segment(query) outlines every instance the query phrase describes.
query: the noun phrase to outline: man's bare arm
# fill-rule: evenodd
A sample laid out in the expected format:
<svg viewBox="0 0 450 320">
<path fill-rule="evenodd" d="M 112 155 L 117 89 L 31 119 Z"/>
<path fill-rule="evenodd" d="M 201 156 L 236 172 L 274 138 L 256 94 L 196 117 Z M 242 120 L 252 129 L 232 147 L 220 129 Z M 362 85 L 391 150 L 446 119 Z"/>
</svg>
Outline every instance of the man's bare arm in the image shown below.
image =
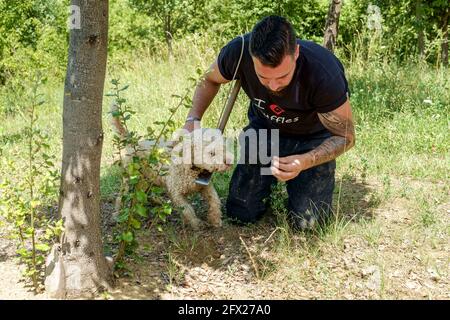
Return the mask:
<svg viewBox="0 0 450 320">
<path fill-rule="evenodd" d="M 321 122 L 333 135 L 333 136 L 327 139 L 318 147 L 308 153 L 311 157 L 309 167 L 313 167 L 332 160 L 336 158 L 340 155 L 354 146 L 355 142 L 355 132 L 349 100 L 347 100 L 342 106 L 328 113 L 319 113 L 318 115 Z"/>
<path fill-rule="evenodd" d="M 210 67 L 203 80 L 199 84 L 196 88 L 193 99 L 192 107 L 187 115 L 201 119 L 204 113 L 207 109 L 213 100 L 222 84 L 229 82 L 229 80 L 225 79 L 221 74 L 218 68 L 217 61 L 210 66 Z M 193 122 L 187 122 L 184 127 L 186 129 L 190 131 L 194 128 Z"/>
<path fill-rule="evenodd" d="M 316 148 L 309 152 L 301 154 L 283 157 L 274 157 L 271 169 L 274 176 L 281 181 L 287 181 L 296 177 L 300 172 L 334 159 L 355 145 L 355 134 L 350 104 L 348 100 L 341 106 L 331 112 L 319 114 L 319 118 L 322 123 L 333 135 Z"/>
</svg>

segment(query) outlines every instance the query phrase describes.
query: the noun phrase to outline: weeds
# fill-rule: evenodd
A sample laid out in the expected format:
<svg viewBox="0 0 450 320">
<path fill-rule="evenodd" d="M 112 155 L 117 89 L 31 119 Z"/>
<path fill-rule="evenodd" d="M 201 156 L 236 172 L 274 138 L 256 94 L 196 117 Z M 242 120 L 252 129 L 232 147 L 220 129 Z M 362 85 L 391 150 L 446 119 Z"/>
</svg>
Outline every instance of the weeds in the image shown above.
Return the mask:
<svg viewBox="0 0 450 320">
<path fill-rule="evenodd" d="M 383 256 L 382 281 L 382 298 L 414 296 L 415 292 L 395 291 L 400 287 L 404 290 L 404 278 L 390 278 L 394 268 L 415 268 L 420 271 L 421 265 L 414 256 L 421 250 L 429 255 L 429 264 L 442 271 L 441 278 L 445 279 L 448 259 L 446 255 L 448 232 L 447 214 L 448 188 L 440 186 L 448 183 L 448 116 L 450 109 L 450 81 L 447 70 L 434 68 L 420 63 L 399 65 L 381 60 L 370 60 L 354 55 L 355 59 L 344 62 L 350 86 L 351 102 L 356 122 L 357 145 L 350 151 L 337 159 L 337 189 L 343 179 L 339 208 L 339 216 L 325 228 L 314 233 L 294 232 L 287 223 L 285 211 L 286 193 L 281 183 L 273 192 L 272 207 L 276 220 L 269 231 L 250 225 L 225 238 L 240 245 L 239 232 L 260 233 L 267 242 L 255 246 L 248 237 L 243 237 L 253 257 L 259 273 L 259 285 L 263 285 L 265 281 L 282 286 L 292 283 L 304 285 L 310 292 L 308 297 L 326 294 L 331 296 L 339 289 L 339 295 L 352 290 L 353 297 L 364 297 L 357 275 L 369 252 L 377 252 L 380 242 L 384 243 L 387 254 Z M 172 62 L 161 61 L 154 57 L 144 56 L 137 59 L 125 59 L 124 67 L 116 70 L 123 81 L 132 85 L 118 95 L 128 94 L 123 104 L 132 106 L 139 118 L 132 115 L 127 119 L 129 132 L 145 132 L 149 123 L 159 132 L 147 136 L 156 140 L 160 130 L 172 113 L 167 105 L 173 102 L 172 92 L 181 92 L 191 84 L 186 81 L 194 71 L 196 63 L 206 67 L 216 54 L 204 43 L 200 49 L 182 42 L 184 55 L 178 54 Z M 17 114 L 2 115 L 2 124 L 0 128 L 1 181 L 3 185 L 0 204 L 3 211 L 18 213 L 31 209 L 29 185 L 17 183 L 24 175 L 28 175 L 27 146 L 29 140 L 24 129 L 30 122 Z M 135 240 L 138 224 L 129 217 L 138 221 L 141 230 L 147 220 L 162 222 L 151 210 L 156 206 L 150 198 L 163 196 L 158 189 L 136 188 L 132 198 L 122 200 L 133 209 L 132 201 L 142 206 L 143 217 L 136 211 L 127 216 L 123 211 L 116 235 L 122 237 L 120 241 Z M 182 271 L 174 259 L 183 252 L 199 261 L 212 252 L 204 249 L 203 234 L 198 236 L 180 236 L 168 240 L 170 255 L 164 255 L 172 285 L 176 285 Z M 47 143 L 51 148 L 46 150 L 48 157 L 57 154 L 60 141 L 60 114 L 55 106 L 36 118 L 35 126 L 41 128 L 49 123 Z M 105 170 L 102 179 L 102 199 L 113 199 L 123 176 L 140 175 L 141 168 L 134 165 L 126 172 L 119 166 Z M 245 127 L 248 99 L 241 93 L 230 118 L 228 128 L 235 129 Z M 203 127 L 214 127 L 226 90 L 221 90 L 202 120 Z M 393 224 L 379 215 L 398 214 L 394 212 L 384 212 L 400 198 L 408 207 L 401 207 L 403 216 Z M 222 198 L 226 197 L 231 173 L 215 174 L 212 179 Z M 105 131 L 103 169 L 111 162 L 110 156 L 118 147 Z M 47 212 L 55 198 L 51 192 L 35 209 L 35 218 Z M 54 97 L 62 96 L 59 85 L 49 83 L 44 99 L 58 105 Z M 0 100 L 14 102 L 10 109 L 14 113 L 24 102 L 24 97 L 9 93 Z M 181 111 L 173 114 L 171 127 L 182 127 L 185 114 Z M 224 273 L 239 274 L 238 264 L 223 265 Z M 21 229 L 30 228 L 30 215 L 26 213 Z M 342 272 L 341 256 L 350 261 Z M 25 248 L 31 251 L 31 237 L 25 239 Z M 38 187 L 33 190 L 34 197 L 43 195 Z M 448 285 L 440 280 L 433 285 L 437 287 Z M 333 283 L 333 277 L 340 280 L 339 288 Z M 420 185 L 431 187 L 417 188 L 410 180 Z M 35 225 L 37 238 L 43 235 Z M 336 268 L 327 267 L 327 263 L 335 263 Z M 244 258 L 249 258 L 242 246 Z M 125 251 L 125 257 L 135 251 Z M 372 50 L 371 54 L 373 59 L 377 50 Z M 187 97 L 183 104 L 191 104 Z M 35 161 L 41 161 L 37 152 Z M 36 258 L 42 253 L 36 249 Z M 350 289 L 343 287 L 348 281 Z M 134 142 L 140 137 L 135 133 Z M 40 184 L 40 177 L 33 182 Z"/>
<path fill-rule="evenodd" d="M 14 155 L 15 161 L 8 159 L 5 164 L 10 175 L 3 180 L 0 185 L 0 193 L 2 197 L 0 204 L 1 213 L 12 226 L 10 236 L 17 241 L 17 253 L 22 263 L 26 266 L 24 275 L 27 279 L 31 279 L 35 292 L 41 292 L 44 273 L 45 258 L 53 242 L 62 232 L 62 221 L 51 215 L 50 213 L 57 196 L 57 184 L 59 180 L 59 170 L 55 168 L 54 157 L 49 153 L 50 147 L 49 136 L 36 125 L 38 118 L 37 109 L 45 103 L 38 89 L 46 82 L 44 78 L 38 75 L 32 87 L 30 101 L 20 114 L 25 124 L 23 135 L 24 141 L 24 148 Z"/>
<path fill-rule="evenodd" d="M 160 126 L 159 133 L 151 127 L 147 127 L 147 135 L 144 137 L 129 129 L 128 122 L 135 113 L 127 104 L 127 100 L 122 93 L 127 90 L 128 86 L 120 87 L 119 80 L 112 79 L 113 91 L 107 95 L 114 98 L 115 109 L 110 115 L 117 120 L 125 130 L 124 134 L 115 134 L 113 140 L 119 159 L 115 163 L 119 168 L 122 179 L 120 205 L 117 218 L 118 226 L 116 239 L 119 247 L 115 259 L 116 270 L 125 269 L 124 256 L 133 254 L 138 245 L 135 231 L 140 230 L 144 219 L 151 218 L 151 227 L 155 227 L 158 231 L 162 231 L 161 223 L 165 222 L 167 217 L 171 214 L 173 209 L 171 203 L 165 199 L 163 189 L 154 182 L 166 173 L 170 155 L 161 144 L 162 140 L 168 141 L 172 132 L 176 129 L 175 123 L 172 118 L 181 107 L 191 107 L 191 102 L 188 97 L 189 89 L 183 96 L 173 95 L 180 100 L 176 107 L 169 109 L 170 115 L 166 121 L 153 121 L 154 126 Z M 138 142 L 143 138 L 152 141 L 153 145 L 145 156 L 140 156 L 141 148 Z M 130 160 L 124 161 L 127 156 Z M 194 83 L 198 80 L 193 79 Z"/>
</svg>

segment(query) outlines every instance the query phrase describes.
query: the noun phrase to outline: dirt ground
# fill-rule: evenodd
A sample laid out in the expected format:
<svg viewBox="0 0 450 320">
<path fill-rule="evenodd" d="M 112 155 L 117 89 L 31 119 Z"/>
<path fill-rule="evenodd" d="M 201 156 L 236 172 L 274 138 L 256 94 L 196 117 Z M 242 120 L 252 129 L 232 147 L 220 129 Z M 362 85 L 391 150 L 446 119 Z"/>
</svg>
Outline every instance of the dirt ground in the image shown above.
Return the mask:
<svg viewBox="0 0 450 320">
<path fill-rule="evenodd" d="M 450 203 L 441 204 L 438 209 L 445 227 L 433 229 L 418 229 L 414 223 L 416 211 L 411 205 L 412 201 L 401 197 L 394 197 L 375 206 L 371 205 L 370 193 L 358 196 L 356 192 L 349 192 L 342 200 L 353 203 L 366 213 L 366 217 L 344 220 L 346 227 L 330 231 L 322 236 L 306 233 L 283 236 L 285 230 L 279 226 L 275 217 L 269 215 L 255 226 L 238 226 L 227 224 L 219 230 L 208 229 L 196 232 L 183 228 L 175 218 L 171 219 L 164 234 L 151 230 L 143 230 L 139 237 L 140 248 L 135 258 L 129 261 L 130 269 L 127 276 L 116 279 L 115 290 L 99 295 L 99 299 L 450 299 L 448 218 L 450 211 Z M 13 244 L 0 231 L 0 299 L 46 299 L 45 294 L 35 295 L 20 280 L 20 267 L 16 262 Z M 108 214 L 112 205 L 105 202 L 103 213 Z M 375 189 L 380 187 L 374 184 L 366 187 Z"/>
</svg>

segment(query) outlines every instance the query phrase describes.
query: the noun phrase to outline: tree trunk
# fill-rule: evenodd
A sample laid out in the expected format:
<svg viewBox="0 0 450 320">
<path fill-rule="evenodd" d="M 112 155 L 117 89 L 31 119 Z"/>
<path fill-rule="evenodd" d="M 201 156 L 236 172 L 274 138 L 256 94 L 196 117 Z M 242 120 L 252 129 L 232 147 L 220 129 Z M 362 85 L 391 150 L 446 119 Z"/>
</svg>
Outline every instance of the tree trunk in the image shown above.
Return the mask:
<svg viewBox="0 0 450 320">
<path fill-rule="evenodd" d="M 329 10 L 327 16 L 324 34 L 324 39 L 323 46 L 332 52 L 333 52 L 335 47 L 338 34 L 339 18 L 342 6 L 342 0 L 330 0 Z"/>
<path fill-rule="evenodd" d="M 425 49 L 424 33 L 423 28 L 423 22 L 422 17 L 423 13 L 422 0 L 416 0 L 416 25 L 418 37 L 418 49 L 420 58 L 424 57 Z"/>
<path fill-rule="evenodd" d="M 441 59 L 443 66 L 447 67 L 448 65 L 448 52 L 449 46 L 448 41 L 449 43 L 448 28 L 448 22 L 450 13 L 450 9 L 447 9 L 445 15 L 443 19 L 442 29 L 443 35 L 443 41 L 441 45 Z"/>
<path fill-rule="evenodd" d="M 51 297 L 60 298 L 91 297 L 96 293 L 110 286 L 112 272 L 110 262 L 104 257 L 101 233 L 100 208 L 100 165 L 103 140 L 102 121 L 102 105 L 107 56 L 108 14 L 108 0 L 72 0 L 70 4 L 80 6 L 81 28 L 70 30 L 69 56 L 64 91 L 63 118 L 63 153 L 61 182 L 59 204 L 59 213 L 64 222 L 64 232 L 59 243 L 54 246 L 47 260 L 46 290 Z"/>
<path fill-rule="evenodd" d="M 173 55 L 172 40 L 171 20 L 171 15 L 170 13 L 166 15 L 165 19 L 164 30 L 166 43 L 168 47 L 168 55 L 170 59 Z"/>
</svg>

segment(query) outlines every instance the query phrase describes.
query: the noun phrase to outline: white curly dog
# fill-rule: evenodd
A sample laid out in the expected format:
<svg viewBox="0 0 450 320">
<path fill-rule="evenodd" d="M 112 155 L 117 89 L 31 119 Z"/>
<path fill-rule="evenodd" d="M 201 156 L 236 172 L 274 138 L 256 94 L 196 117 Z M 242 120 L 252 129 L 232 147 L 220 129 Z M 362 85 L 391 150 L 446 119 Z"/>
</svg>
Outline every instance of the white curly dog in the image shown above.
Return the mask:
<svg viewBox="0 0 450 320">
<path fill-rule="evenodd" d="M 193 207 L 187 199 L 188 195 L 199 192 L 208 204 L 207 222 L 214 227 L 220 227 L 222 223 L 221 201 L 212 183 L 205 186 L 197 184 L 195 181 L 203 169 L 209 172 L 222 172 L 230 169 L 233 162 L 234 156 L 227 139 L 222 134 L 219 129 L 205 129 L 200 128 L 190 132 L 178 133 L 170 143 L 162 142 L 158 145 L 171 154 L 171 161 L 167 169 L 167 175 L 158 176 L 154 169 L 144 173 L 147 178 L 152 180 L 154 184 L 165 188 L 175 207 L 181 208 L 183 221 L 194 229 L 199 229 L 204 223 L 197 216 Z M 156 142 L 149 140 L 141 140 L 138 144 L 137 153 L 131 146 L 127 146 L 122 157 L 122 165 L 127 165 L 134 155 L 141 157 L 147 155 Z M 119 119 L 111 116 L 110 122 L 115 133 L 124 139 L 128 133 Z M 117 107 L 114 103 L 110 111 L 116 111 Z M 119 195 L 116 207 L 120 205 L 121 194 Z M 175 142 L 181 138 L 182 142 Z"/>
</svg>

